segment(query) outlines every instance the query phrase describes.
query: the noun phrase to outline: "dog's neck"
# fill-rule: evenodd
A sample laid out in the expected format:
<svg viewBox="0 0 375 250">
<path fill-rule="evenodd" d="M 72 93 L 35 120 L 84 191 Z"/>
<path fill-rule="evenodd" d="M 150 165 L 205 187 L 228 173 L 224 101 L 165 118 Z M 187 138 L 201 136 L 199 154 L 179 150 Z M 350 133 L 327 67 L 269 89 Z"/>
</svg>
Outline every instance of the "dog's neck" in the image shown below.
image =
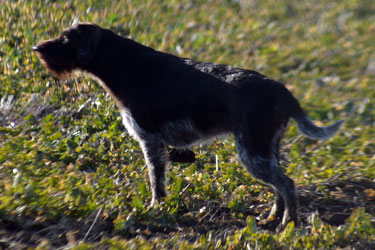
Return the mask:
<svg viewBox="0 0 375 250">
<path fill-rule="evenodd" d="M 103 32 L 106 32 L 106 37 L 110 36 L 113 39 L 103 39 L 99 44 L 94 58 L 89 64 L 82 66 L 82 70 L 89 73 L 97 78 L 103 87 L 116 101 L 119 107 L 128 106 L 127 103 L 131 97 L 131 93 L 134 86 L 132 83 L 132 78 L 138 66 L 142 63 L 143 56 L 145 53 L 153 53 L 155 50 L 142 45 L 130 39 L 119 36 L 112 32 L 113 31 L 103 29 Z M 128 74 L 122 74 L 123 78 L 121 79 L 118 78 L 118 72 L 128 72 Z M 112 62 L 108 62 L 108 58 L 112 58 Z M 117 51 L 113 50 L 113 48 L 119 48 Z M 122 46 L 125 42 L 128 46 Z"/>
</svg>

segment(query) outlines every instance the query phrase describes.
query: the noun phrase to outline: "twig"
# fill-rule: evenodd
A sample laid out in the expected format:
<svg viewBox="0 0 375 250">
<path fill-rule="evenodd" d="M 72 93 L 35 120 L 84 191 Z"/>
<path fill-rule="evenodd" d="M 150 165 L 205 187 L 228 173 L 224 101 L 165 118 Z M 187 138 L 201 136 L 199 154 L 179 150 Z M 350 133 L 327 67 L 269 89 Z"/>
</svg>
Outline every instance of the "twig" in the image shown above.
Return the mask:
<svg viewBox="0 0 375 250">
<path fill-rule="evenodd" d="M 190 183 L 188 183 L 188 184 L 180 193 L 181 196 L 187 189 L 190 185 Z"/>
<path fill-rule="evenodd" d="M 98 219 L 101 213 L 102 213 L 103 207 L 101 207 L 98 212 L 92 224 L 87 232 L 84 237 L 82 241 L 80 242 L 85 242 L 88 236 L 92 230 Z"/>
<path fill-rule="evenodd" d="M 215 157 L 216 169 L 217 173 L 219 171 L 218 160 L 218 156 L 216 153 Z"/>
<path fill-rule="evenodd" d="M 140 171 L 142 173 L 147 166 L 147 165 L 146 163 Z"/>
</svg>

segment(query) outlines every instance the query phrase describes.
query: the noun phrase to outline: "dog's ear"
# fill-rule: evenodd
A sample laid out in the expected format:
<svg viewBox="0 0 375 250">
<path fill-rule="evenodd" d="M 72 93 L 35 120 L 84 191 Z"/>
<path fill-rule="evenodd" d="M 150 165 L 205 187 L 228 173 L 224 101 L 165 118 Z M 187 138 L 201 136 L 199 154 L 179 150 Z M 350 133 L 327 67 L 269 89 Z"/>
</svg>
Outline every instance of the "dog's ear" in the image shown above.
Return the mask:
<svg viewBox="0 0 375 250">
<path fill-rule="evenodd" d="M 101 33 L 101 29 L 99 26 L 91 24 L 82 24 L 77 26 L 80 32 L 80 37 L 78 45 L 77 60 L 82 64 L 88 64 L 95 54 L 102 35 Z"/>
</svg>

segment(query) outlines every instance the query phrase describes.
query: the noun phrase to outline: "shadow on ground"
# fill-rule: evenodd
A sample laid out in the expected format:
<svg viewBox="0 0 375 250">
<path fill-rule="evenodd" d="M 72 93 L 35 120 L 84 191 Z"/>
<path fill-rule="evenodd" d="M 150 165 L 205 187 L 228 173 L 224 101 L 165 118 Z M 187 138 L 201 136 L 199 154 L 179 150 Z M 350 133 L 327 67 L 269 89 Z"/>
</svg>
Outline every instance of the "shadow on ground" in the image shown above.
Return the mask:
<svg viewBox="0 0 375 250">
<path fill-rule="evenodd" d="M 0 248 L 24 249 L 38 245 L 44 241 L 52 247 L 62 247 L 71 245 L 84 239 L 88 242 L 99 242 L 103 237 L 108 238 L 118 235 L 119 237 L 130 238 L 141 235 L 147 238 L 155 237 L 168 238 L 178 235 L 186 240 L 194 241 L 202 235 L 210 231 L 215 231 L 215 238 L 224 240 L 227 236 L 232 234 L 235 230 L 245 227 L 247 222 L 243 219 L 234 219 L 232 215 L 233 211 L 217 202 L 207 202 L 205 205 L 206 209 L 204 215 L 194 216 L 195 211 L 183 211 L 179 213 L 178 219 L 173 218 L 173 223 L 167 226 L 158 219 L 155 219 L 148 224 L 144 222 L 134 222 L 129 229 L 122 231 L 115 231 L 112 219 L 103 219 L 100 215 L 95 222 L 98 212 L 94 213 L 86 219 L 79 221 L 63 217 L 56 221 L 43 221 L 38 218 L 32 218 L 24 216 L 12 217 L 0 217 Z M 364 207 L 369 214 L 375 214 L 375 182 L 362 178 L 354 180 L 332 180 L 316 185 L 303 186 L 298 188 L 299 194 L 299 213 L 300 226 L 307 228 L 311 226 L 308 219 L 313 213 L 317 213 L 322 221 L 335 226 L 343 224 L 355 208 Z M 260 206 L 253 206 L 255 210 L 250 209 L 246 212 L 259 218 L 266 216 L 266 208 L 272 204 L 257 204 Z"/>
</svg>

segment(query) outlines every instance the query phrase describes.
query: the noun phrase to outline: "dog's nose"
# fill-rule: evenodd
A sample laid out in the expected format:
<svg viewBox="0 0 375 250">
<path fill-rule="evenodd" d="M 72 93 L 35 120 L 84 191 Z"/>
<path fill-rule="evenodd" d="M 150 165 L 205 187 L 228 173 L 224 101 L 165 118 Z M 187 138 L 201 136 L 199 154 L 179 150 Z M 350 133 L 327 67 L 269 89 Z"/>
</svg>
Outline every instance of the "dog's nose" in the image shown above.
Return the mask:
<svg viewBox="0 0 375 250">
<path fill-rule="evenodd" d="M 37 52 L 41 50 L 40 49 L 38 46 L 34 46 L 33 45 L 32 50 Z"/>
</svg>

